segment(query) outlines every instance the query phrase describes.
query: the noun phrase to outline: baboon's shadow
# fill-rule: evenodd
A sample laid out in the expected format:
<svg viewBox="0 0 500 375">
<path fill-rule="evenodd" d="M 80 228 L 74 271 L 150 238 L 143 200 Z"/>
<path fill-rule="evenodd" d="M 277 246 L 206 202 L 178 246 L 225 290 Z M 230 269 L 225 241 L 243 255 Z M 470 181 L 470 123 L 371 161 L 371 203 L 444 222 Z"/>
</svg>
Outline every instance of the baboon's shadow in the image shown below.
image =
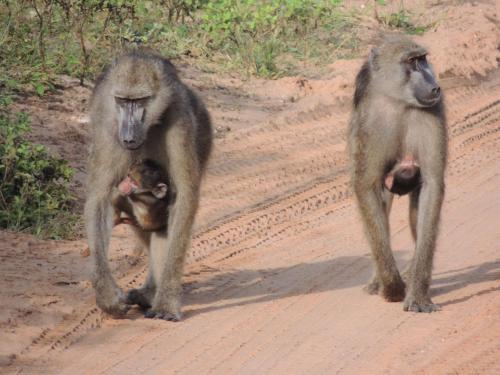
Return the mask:
<svg viewBox="0 0 500 375">
<path fill-rule="evenodd" d="M 199 314 L 216 310 L 265 302 L 282 298 L 313 293 L 318 293 L 353 287 L 361 287 L 367 283 L 371 276 L 372 263 L 369 253 L 362 256 L 342 256 L 323 261 L 307 263 L 301 263 L 285 267 L 258 269 L 253 270 L 245 269 L 221 272 L 213 268 L 206 268 L 193 274 L 186 275 L 188 280 L 184 284 L 185 318 Z M 462 288 L 468 285 L 500 279 L 500 259 L 478 265 L 434 274 L 431 289 L 431 296 L 445 295 L 452 291 Z M 463 302 L 475 296 L 500 290 L 500 286 L 495 288 L 490 287 L 473 294 L 439 303 L 443 306 Z M 406 251 L 397 251 L 395 257 L 400 258 L 411 253 Z M 189 282 L 190 277 L 201 280 Z M 203 305 L 200 307 L 190 308 L 190 305 Z"/>
<path fill-rule="evenodd" d="M 300 263 L 285 267 L 250 270 L 246 269 L 222 272 L 215 269 L 206 269 L 194 275 L 200 274 L 200 281 L 184 282 L 185 317 L 215 310 L 264 302 L 303 294 L 316 293 L 362 285 L 368 281 L 371 275 L 371 257 L 367 254 L 363 256 L 342 256 L 324 261 L 307 263 Z M 191 310 L 188 305 L 207 305 Z M 187 274 L 187 279 L 194 274 Z"/>
<path fill-rule="evenodd" d="M 313 293 L 317 293 L 356 286 L 360 287 L 368 282 L 371 277 L 371 257 L 368 253 L 361 256 L 342 256 L 322 261 L 306 263 L 298 263 L 283 267 L 255 269 L 248 269 L 220 270 L 214 267 L 202 266 L 199 270 L 184 274 L 183 281 L 183 319 L 199 314 L 216 310 L 265 302 L 282 298 Z M 143 312 L 139 307 L 135 307 L 127 315 L 132 319 L 142 318 Z"/>
<path fill-rule="evenodd" d="M 460 269 L 443 272 L 434 273 L 431 290 L 431 295 L 435 296 L 444 295 L 472 284 L 477 284 L 490 281 L 500 280 L 500 259 L 493 261 L 483 263 L 479 265 L 471 266 Z M 461 297 L 445 301 L 440 303 L 441 306 L 450 305 L 466 301 L 473 297 L 493 292 L 500 290 L 500 286 L 488 287 L 474 293 Z"/>
</svg>

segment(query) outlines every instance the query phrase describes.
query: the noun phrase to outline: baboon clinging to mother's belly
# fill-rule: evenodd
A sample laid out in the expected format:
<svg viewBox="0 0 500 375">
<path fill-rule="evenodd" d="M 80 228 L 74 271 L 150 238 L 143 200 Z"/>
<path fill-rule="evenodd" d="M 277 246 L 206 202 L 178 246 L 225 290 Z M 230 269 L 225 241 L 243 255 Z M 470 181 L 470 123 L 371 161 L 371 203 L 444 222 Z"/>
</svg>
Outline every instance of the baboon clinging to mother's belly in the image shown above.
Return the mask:
<svg viewBox="0 0 500 375">
<path fill-rule="evenodd" d="M 127 175 L 113 192 L 111 200 L 115 214 L 114 219 L 114 226 L 123 223 L 131 225 L 147 232 L 155 231 L 166 228 L 167 220 L 169 199 L 168 188 L 168 178 L 164 174 L 160 167 L 150 160 L 145 160 L 140 163 L 132 166 Z"/>
<path fill-rule="evenodd" d="M 151 53 L 134 52 L 123 56 L 106 69 L 96 83 L 91 103 L 92 142 L 89 159 L 88 193 L 85 208 L 85 216 L 89 246 L 93 257 L 94 267 L 92 280 L 98 306 L 106 312 L 116 315 L 123 315 L 131 304 L 138 304 L 146 309 L 146 317 L 179 320 L 181 316 L 181 279 L 185 254 L 188 247 L 195 213 L 197 209 L 200 183 L 212 144 L 212 133 L 209 115 L 202 101 L 186 86 L 179 79 L 174 68 L 168 60 Z M 111 201 L 113 189 L 125 178 L 131 166 L 147 159 L 157 164 L 169 178 L 169 192 L 173 198 L 169 200 L 165 229 L 146 233 L 139 227 L 134 229 L 149 248 L 149 271 L 144 285 L 125 294 L 117 285 L 110 272 L 107 257 L 107 253 L 114 216 Z"/>
<path fill-rule="evenodd" d="M 352 182 L 372 252 L 375 265 L 375 276 L 367 287 L 368 293 L 380 293 L 389 301 L 404 301 L 404 309 L 419 312 L 437 311 L 438 306 L 432 303 L 429 295 L 433 258 L 440 214 L 444 193 L 444 176 L 447 154 L 447 133 L 442 96 L 433 72 L 426 59 L 427 51 L 404 36 L 390 36 L 378 47 L 373 49 L 368 60 L 357 75 L 354 99 L 354 107 L 349 130 L 348 143 L 351 161 Z M 394 193 L 410 195 L 409 216 L 412 233 L 416 243 L 415 254 L 404 276 L 406 286 L 399 273 L 390 246 L 389 222 L 388 218 Z"/>
</svg>

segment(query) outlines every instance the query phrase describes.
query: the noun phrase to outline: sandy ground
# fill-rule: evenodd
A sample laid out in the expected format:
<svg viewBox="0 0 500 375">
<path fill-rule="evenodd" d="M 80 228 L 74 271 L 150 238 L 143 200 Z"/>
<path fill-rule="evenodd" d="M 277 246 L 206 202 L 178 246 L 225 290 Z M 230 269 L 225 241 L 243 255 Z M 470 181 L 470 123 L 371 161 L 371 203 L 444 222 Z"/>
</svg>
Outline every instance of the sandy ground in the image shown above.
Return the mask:
<svg viewBox="0 0 500 375">
<path fill-rule="evenodd" d="M 215 150 L 202 191 L 202 199 L 184 278 L 184 320 L 179 323 L 145 320 L 139 310 L 131 310 L 126 319 L 115 320 L 98 311 L 88 279 L 90 260 L 81 254 L 86 241 L 45 242 L 20 234 L 0 232 L 0 373 L 25 374 L 334 374 L 500 374 L 500 134 L 499 7 L 496 1 L 415 1 L 415 9 L 426 9 L 438 22 L 434 31 L 416 39 L 430 48 L 433 63 L 445 89 L 450 139 L 450 152 L 446 197 L 431 290 L 434 301 L 442 306 L 441 312 L 429 314 L 403 313 L 402 303 L 387 303 L 377 296 L 367 296 L 361 289 L 371 276 L 369 249 L 362 230 L 346 174 L 345 135 L 355 74 L 362 60 L 337 61 L 321 79 L 294 77 L 273 81 L 218 78 L 181 66 L 182 77 L 204 97 L 213 115 L 216 132 Z M 66 80 L 60 94 L 44 101 L 28 97 L 19 105 L 33 113 L 34 137 L 68 158 L 79 171 L 74 188 L 81 197 L 87 136 L 86 101 L 89 90 Z M 135 257 L 129 229 L 121 225 L 114 230 L 110 259 L 114 274 L 122 288 L 138 287 L 145 277 L 146 256 Z M 407 198 L 396 199 L 391 218 L 393 248 L 401 268 L 408 262 L 414 249 L 407 223 Z"/>
</svg>

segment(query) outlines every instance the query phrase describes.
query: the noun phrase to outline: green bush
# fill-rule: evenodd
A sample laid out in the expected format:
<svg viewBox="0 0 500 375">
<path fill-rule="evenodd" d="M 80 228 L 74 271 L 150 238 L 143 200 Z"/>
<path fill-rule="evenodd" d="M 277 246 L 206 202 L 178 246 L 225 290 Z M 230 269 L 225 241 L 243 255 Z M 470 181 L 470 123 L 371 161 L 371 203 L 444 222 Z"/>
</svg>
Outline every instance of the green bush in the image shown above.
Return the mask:
<svg viewBox="0 0 500 375">
<path fill-rule="evenodd" d="M 431 27 L 431 25 L 424 26 L 422 25 L 416 25 L 413 21 L 410 12 L 405 9 L 403 1 L 401 1 L 399 6 L 399 10 L 400 11 L 380 16 L 376 12 L 376 17 L 379 22 L 384 25 L 393 28 L 400 29 L 409 34 L 421 35 Z M 385 1 L 378 0 L 377 3 L 383 6 L 387 5 Z"/>
<path fill-rule="evenodd" d="M 30 129 L 28 116 L 24 113 L 19 113 L 13 118 L 0 110 L 0 227 L 17 231 L 26 231 L 41 237 L 58 239 L 70 237 L 73 233 L 77 215 L 70 212 L 74 202 L 74 198 L 69 191 L 68 185 L 74 173 L 73 169 L 69 167 L 67 161 L 50 155 L 47 149 L 42 145 L 34 144 L 24 139 L 25 135 Z"/>
<path fill-rule="evenodd" d="M 278 57 L 284 53 L 298 51 L 302 52 L 302 57 L 312 57 L 306 44 L 321 44 L 320 48 L 326 51 L 331 47 L 326 38 L 322 40 L 318 35 L 320 29 L 334 34 L 337 27 L 346 24 L 339 20 L 339 14 L 346 18 L 339 8 L 341 0 L 248 0 L 244 1 L 232 0 L 211 1 L 202 9 L 201 26 L 210 38 L 207 45 L 213 50 L 221 50 L 234 59 L 241 62 L 251 72 L 261 76 L 276 76 L 282 73 L 277 63 Z M 311 33 L 316 37 L 311 39 Z"/>
<path fill-rule="evenodd" d="M 283 54 L 292 56 L 297 60 L 312 58 L 311 64 L 326 63 L 337 56 L 339 44 L 335 44 L 340 38 L 342 50 L 356 45 L 350 41 L 355 37 L 353 19 L 340 7 L 342 0 L 166 0 L 159 1 L 127 0 L 0 0 L 0 86 L 12 78 L 22 90 L 27 86 L 40 96 L 51 90 L 54 74 L 66 74 L 83 79 L 92 79 L 113 56 L 141 44 L 151 47 L 170 57 L 182 57 L 194 59 L 194 63 L 211 70 L 243 70 L 251 74 L 274 76 L 290 73 L 289 69 L 277 63 Z"/>
<path fill-rule="evenodd" d="M 427 27 L 423 26 L 415 25 L 411 20 L 409 12 L 404 10 L 400 10 L 400 11 L 396 13 L 392 13 L 386 17 L 386 22 L 387 26 L 394 28 L 398 28 L 402 29 L 409 34 L 413 34 L 420 35 L 426 31 Z"/>
</svg>

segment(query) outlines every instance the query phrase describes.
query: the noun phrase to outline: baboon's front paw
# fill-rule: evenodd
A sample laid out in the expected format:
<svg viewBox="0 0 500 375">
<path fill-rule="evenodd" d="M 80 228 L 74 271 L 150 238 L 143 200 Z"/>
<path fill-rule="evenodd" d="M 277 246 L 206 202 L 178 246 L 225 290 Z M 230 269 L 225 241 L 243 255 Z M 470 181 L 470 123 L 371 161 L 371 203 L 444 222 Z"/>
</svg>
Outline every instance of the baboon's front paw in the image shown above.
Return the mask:
<svg viewBox="0 0 500 375">
<path fill-rule="evenodd" d="M 98 306 L 105 312 L 115 317 L 123 317 L 131 307 L 125 302 L 125 298 L 122 291 L 119 288 L 111 292 L 101 295 L 96 295 L 96 302 Z"/>
<path fill-rule="evenodd" d="M 380 282 L 377 279 L 373 280 L 362 288 L 367 293 L 371 295 L 375 295 L 378 294 L 381 288 L 381 286 Z"/>
<path fill-rule="evenodd" d="M 400 279 L 397 280 L 383 286 L 382 294 L 385 299 L 390 302 L 399 302 L 404 300 L 405 296 L 405 283 Z"/>
<path fill-rule="evenodd" d="M 430 298 L 426 297 L 422 298 L 417 298 L 411 295 L 408 295 L 404 302 L 404 311 L 421 312 L 429 313 L 441 310 L 441 307 L 438 305 L 433 303 Z"/>
<path fill-rule="evenodd" d="M 180 311 L 176 312 L 172 312 L 164 310 L 158 310 L 150 309 L 145 312 L 145 316 L 146 318 L 155 319 L 161 319 L 169 321 L 177 322 L 181 320 L 182 316 Z"/>
<path fill-rule="evenodd" d="M 147 309 L 151 307 L 151 304 L 149 296 L 145 292 L 140 289 L 132 289 L 127 292 L 126 297 L 126 303 L 130 305 L 138 305 L 143 309 Z"/>
</svg>

